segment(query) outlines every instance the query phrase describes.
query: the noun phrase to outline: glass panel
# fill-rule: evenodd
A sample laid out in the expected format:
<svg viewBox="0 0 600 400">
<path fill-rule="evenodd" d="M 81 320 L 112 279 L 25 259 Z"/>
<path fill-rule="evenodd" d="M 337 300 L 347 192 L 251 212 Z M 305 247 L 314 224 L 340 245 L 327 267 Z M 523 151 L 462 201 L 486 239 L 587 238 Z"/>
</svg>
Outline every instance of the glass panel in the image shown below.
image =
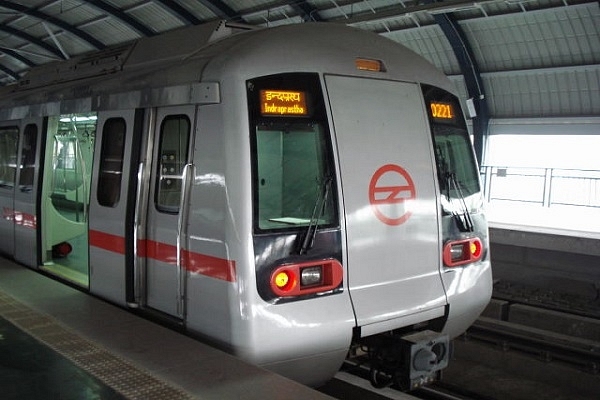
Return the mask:
<svg viewBox="0 0 600 400">
<path fill-rule="evenodd" d="M 106 207 L 116 207 L 119 201 L 120 197 L 123 167 L 123 161 L 126 127 L 126 121 L 122 118 L 111 118 L 106 121 L 103 130 L 100 167 L 97 191 L 97 199 L 99 204 Z"/>
<path fill-rule="evenodd" d="M 449 198 L 465 198 L 480 191 L 479 176 L 470 140 L 462 112 L 457 98 L 449 93 L 437 88 L 424 85 L 423 90 L 433 135 L 436 162 L 439 182 L 442 194 Z"/>
<path fill-rule="evenodd" d="M 78 222 L 87 221 L 87 206 L 89 202 L 90 182 L 92 167 L 94 143 L 97 118 L 95 114 L 74 114 L 60 116 L 57 131 L 54 135 L 53 146 L 53 157 L 52 200 L 54 207 L 62 213 L 66 218 Z"/>
<path fill-rule="evenodd" d="M 329 227 L 338 225 L 332 155 L 324 101 L 318 74 L 295 73 L 263 77 L 248 82 L 249 110 L 251 118 L 253 145 L 253 177 L 255 229 L 261 232 L 279 230 L 297 230 L 308 226 Z"/>
<path fill-rule="evenodd" d="M 21 161 L 20 168 L 19 187 L 21 191 L 26 192 L 31 191 L 33 187 L 37 153 L 37 147 L 38 129 L 36 124 L 30 124 L 25 127 L 23 138 Z"/>
<path fill-rule="evenodd" d="M 16 173 L 18 136 L 19 132 L 16 127 L 11 127 L 9 128 L 0 128 L 0 187 L 10 188 L 14 188 Z"/>
<path fill-rule="evenodd" d="M 190 121 L 186 115 L 173 115 L 165 118 L 162 123 L 160 132 L 159 159 L 157 177 L 157 186 L 155 202 L 158 210 L 163 212 L 174 213 L 178 213 L 180 202 L 182 177 L 183 169 L 187 162 L 188 148 L 190 132 Z"/>
<path fill-rule="evenodd" d="M 321 204 L 325 191 L 331 191 L 331 183 L 327 171 L 325 160 L 325 146 L 322 126 L 315 124 L 289 124 L 283 125 L 261 124 L 256 130 L 257 181 L 255 185 L 258 189 L 258 228 L 262 230 L 288 228 L 292 226 L 308 226 L 315 212 L 320 226 L 331 224 L 334 220 L 332 196 L 328 196 L 325 206 Z M 319 210 L 324 207 L 324 212 Z"/>
</svg>

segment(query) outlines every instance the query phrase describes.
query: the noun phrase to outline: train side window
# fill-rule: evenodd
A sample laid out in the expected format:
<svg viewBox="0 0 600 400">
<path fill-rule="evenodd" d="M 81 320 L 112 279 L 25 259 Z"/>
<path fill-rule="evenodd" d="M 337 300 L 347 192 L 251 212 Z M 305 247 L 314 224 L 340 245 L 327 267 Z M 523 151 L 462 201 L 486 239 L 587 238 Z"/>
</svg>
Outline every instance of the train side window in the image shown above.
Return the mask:
<svg viewBox="0 0 600 400">
<path fill-rule="evenodd" d="M 159 154 L 157 177 L 157 186 L 155 200 L 156 208 L 162 212 L 171 213 L 175 214 L 179 212 L 183 168 L 187 162 L 188 148 L 191 124 L 189 118 L 185 115 L 171 115 L 163 119 L 161 126 L 158 154 Z"/>
<path fill-rule="evenodd" d="M 120 197 L 123 167 L 123 162 L 126 127 L 126 121 L 122 118 L 110 118 L 104 124 L 102 136 L 101 157 L 97 191 L 97 200 L 100 205 L 107 207 L 116 207 L 119 201 Z"/>
<path fill-rule="evenodd" d="M 37 153 L 37 147 L 38 129 L 36 124 L 29 124 L 24 128 L 23 139 L 20 168 L 19 183 L 18 182 L 19 187 L 22 192 L 27 192 L 31 191 L 33 187 Z"/>
<path fill-rule="evenodd" d="M 13 188 L 15 184 L 17 161 L 18 140 L 19 130 L 15 127 L 6 127 L 4 128 L 0 128 L 0 188 Z"/>
</svg>

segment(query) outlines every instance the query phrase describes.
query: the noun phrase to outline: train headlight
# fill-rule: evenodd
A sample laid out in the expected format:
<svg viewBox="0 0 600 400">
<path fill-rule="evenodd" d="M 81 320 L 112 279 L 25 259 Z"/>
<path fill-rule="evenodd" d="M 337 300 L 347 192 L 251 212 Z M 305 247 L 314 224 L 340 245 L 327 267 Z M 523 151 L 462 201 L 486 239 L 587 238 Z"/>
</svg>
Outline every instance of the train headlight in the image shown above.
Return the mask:
<svg viewBox="0 0 600 400">
<path fill-rule="evenodd" d="M 443 258 L 444 264 L 448 267 L 454 267 L 475 262 L 480 260 L 483 254 L 483 244 L 479 238 L 471 238 L 455 241 L 450 241 L 445 244 L 443 252 Z"/>
<path fill-rule="evenodd" d="M 275 295 L 283 297 L 303 295 L 329 291 L 340 287 L 343 279 L 343 268 L 339 261 L 332 259 L 321 259 L 323 260 L 310 261 L 299 263 L 284 264 L 276 268 L 270 275 L 270 286 L 272 291 Z"/>
<path fill-rule="evenodd" d="M 323 271 L 321 266 L 317 266 L 311 267 L 301 269 L 301 286 L 304 287 L 318 285 L 322 283 L 323 279 Z"/>
</svg>

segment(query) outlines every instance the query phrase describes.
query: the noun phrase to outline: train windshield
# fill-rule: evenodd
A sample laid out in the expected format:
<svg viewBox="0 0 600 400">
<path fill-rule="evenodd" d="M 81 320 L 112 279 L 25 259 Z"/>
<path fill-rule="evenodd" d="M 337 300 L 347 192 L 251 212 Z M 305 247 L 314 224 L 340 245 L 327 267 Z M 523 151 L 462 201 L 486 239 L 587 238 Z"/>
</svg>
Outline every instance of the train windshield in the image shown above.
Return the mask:
<svg viewBox="0 0 600 400">
<path fill-rule="evenodd" d="M 317 74 L 284 74 L 248 81 L 248 90 L 253 158 L 254 225 L 257 232 L 329 227 L 337 224 L 337 211 L 335 206 L 332 182 L 334 178 L 328 129 L 319 81 Z"/>
<path fill-rule="evenodd" d="M 458 99 L 454 95 L 435 87 L 423 85 L 423 90 L 434 142 L 436 163 L 439 182 L 443 199 L 443 204 L 446 211 L 455 212 L 452 202 L 455 198 L 463 202 L 469 197 L 480 192 L 480 182 L 476 164 L 470 140 Z"/>
</svg>

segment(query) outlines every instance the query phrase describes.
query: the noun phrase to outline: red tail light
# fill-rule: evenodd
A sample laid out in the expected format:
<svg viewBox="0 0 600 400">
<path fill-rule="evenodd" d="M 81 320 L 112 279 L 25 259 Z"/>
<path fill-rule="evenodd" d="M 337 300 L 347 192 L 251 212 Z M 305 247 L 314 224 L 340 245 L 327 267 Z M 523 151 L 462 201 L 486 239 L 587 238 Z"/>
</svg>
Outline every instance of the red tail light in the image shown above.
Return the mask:
<svg viewBox="0 0 600 400">
<path fill-rule="evenodd" d="M 312 261 L 303 263 L 283 265 L 279 267 L 271 274 L 270 285 L 273 292 L 278 296 L 294 296 L 327 291 L 338 287 L 342 281 L 343 277 L 343 270 L 342 266 L 337 260 L 331 259 L 326 260 Z"/>
<path fill-rule="evenodd" d="M 470 238 L 457 241 L 450 241 L 445 244 L 443 254 L 443 260 L 445 265 L 449 267 L 454 267 L 475 262 L 480 260 L 483 254 L 483 244 L 479 238 Z"/>
</svg>

